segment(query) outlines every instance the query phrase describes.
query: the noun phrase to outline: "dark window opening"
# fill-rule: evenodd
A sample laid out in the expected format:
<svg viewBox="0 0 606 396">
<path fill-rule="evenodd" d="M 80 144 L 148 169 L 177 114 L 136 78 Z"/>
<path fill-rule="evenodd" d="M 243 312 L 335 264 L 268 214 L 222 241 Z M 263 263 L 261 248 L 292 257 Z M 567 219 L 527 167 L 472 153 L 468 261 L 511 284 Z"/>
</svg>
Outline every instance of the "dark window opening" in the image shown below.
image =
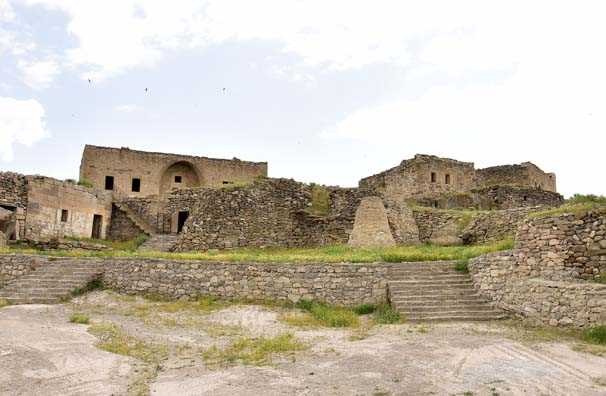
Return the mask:
<svg viewBox="0 0 606 396">
<path fill-rule="evenodd" d="M 137 178 L 133 178 L 132 181 L 132 192 L 140 192 L 141 183 L 141 179 Z"/>
<path fill-rule="evenodd" d="M 102 233 L 102 216 L 100 215 L 95 214 L 93 217 L 93 223 L 91 237 L 94 239 L 101 239 Z"/>
<path fill-rule="evenodd" d="M 174 178 L 174 182 L 177 183 L 182 183 L 182 176 L 175 176 Z"/>
<path fill-rule="evenodd" d="M 105 179 L 105 190 L 113 190 L 114 188 L 114 177 L 112 176 L 106 176 Z"/>
<path fill-rule="evenodd" d="M 178 214 L 178 224 L 177 231 L 178 233 L 182 232 L 184 225 L 187 219 L 188 219 L 189 213 L 188 211 L 180 211 Z"/>
<path fill-rule="evenodd" d="M 434 208 L 438 208 L 439 206 L 439 202 L 436 200 L 434 200 L 432 204 L 432 205 Z"/>
<path fill-rule="evenodd" d="M 436 179 L 436 174 L 435 172 L 431 172 L 431 182 L 434 183 L 436 182 L 437 178 Z"/>
<path fill-rule="evenodd" d="M 445 184 L 450 184 L 451 179 L 449 174 L 446 174 L 445 177 Z"/>
<path fill-rule="evenodd" d="M 233 182 L 229 181 L 225 181 L 225 180 L 221 183 L 225 185 L 229 184 L 233 184 Z"/>
<path fill-rule="evenodd" d="M 68 220 L 68 210 L 64 209 L 62 209 L 61 212 L 61 222 L 67 222 Z"/>
<path fill-rule="evenodd" d="M 523 201 L 527 201 L 528 200 L 528 196 L 523 196 Z"/>
</svg>

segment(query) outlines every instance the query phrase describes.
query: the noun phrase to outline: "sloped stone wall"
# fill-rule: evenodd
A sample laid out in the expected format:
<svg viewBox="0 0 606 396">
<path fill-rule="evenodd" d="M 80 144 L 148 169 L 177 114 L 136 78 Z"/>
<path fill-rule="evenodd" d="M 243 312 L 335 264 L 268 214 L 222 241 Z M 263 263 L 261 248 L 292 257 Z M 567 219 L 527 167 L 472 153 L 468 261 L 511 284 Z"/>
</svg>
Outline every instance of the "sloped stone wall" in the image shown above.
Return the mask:
<svg viewBox="0 0 606 396">
<path fill-rule="evenodd" d="M 353 229 L 348 242 L 349 245 L 355 247 L 386 247 L 395 246 L 395 241 L 391 233 L 387 215 L 382 199 L 378 197 L 364 197 L 361 201 L 356 213 Z"/>
<path fill-rule="evenodd" d="M 135 238 L 145 232 L 135 224 L 125 212 L 119 209 L 113 204 L 111 215 L 111 221 L 108 233 L 108 239 L 120 241 L 127 241 Z"/>
</svg>

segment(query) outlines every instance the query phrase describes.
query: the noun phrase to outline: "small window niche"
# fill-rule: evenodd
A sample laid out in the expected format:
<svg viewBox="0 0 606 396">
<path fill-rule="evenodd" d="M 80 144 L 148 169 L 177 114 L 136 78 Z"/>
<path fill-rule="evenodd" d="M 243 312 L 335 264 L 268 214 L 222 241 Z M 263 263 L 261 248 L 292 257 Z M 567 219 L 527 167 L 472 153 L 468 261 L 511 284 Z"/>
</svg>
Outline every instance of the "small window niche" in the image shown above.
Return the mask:
<svg viewBox="0 0 606 396">
<path fill-rule="evenodd" d="M 105 190 L 113 190 L 114 188 L 114 177 L 112 176 L 105 176 Z"/>
<path fill-rule="evenodd" d="M 446 174 L 445 177 L 445 184 L 450 184 L 451 182 L 451 178 L 450 174 Z"/>
<path fill-rule="evenodd" d="M 132 184 L 131 188 L 132 192 L 140 192 L 141 186 L 141 179 L 139 178 L 133 178 L 132 180 Z"/>
<path fill-rule="evenodd" d="M 431 172 L 431 181 L 432 183 L 436 183 L 437 180 L 437 176 L 435 172 Z"/>
<path fill-rule="evenodd" d="M 175 176 L 174 177 L 174 182 L 177 183 L 182 183 L 182 176 L 178 175 L 177 175 Z"/>
<path fill-rule="evenodd" d="M 225 185 L 233 184 L 233 182 L 224 180 L 223 182 L 222 180 L 222 184 Z"/>
<path fill-rule="evenodd" d="M 69 213 L 67 209 L 62 209 L 61 212 L 61 222 L 67 222 L 68 220 Z"/>
</svg>

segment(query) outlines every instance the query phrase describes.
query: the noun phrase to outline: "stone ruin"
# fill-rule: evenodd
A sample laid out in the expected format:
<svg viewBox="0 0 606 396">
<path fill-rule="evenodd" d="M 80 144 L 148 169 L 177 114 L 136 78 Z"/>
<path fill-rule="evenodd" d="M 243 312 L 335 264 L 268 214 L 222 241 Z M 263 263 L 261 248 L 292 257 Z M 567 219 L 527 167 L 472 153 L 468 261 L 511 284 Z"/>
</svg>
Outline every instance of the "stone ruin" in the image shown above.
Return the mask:
<svg viewBox="0 0 606 396">
<path fill-rule="evenodd" d="M 472 163 L 426 155 L 418 155 L 385 172 L 362 179 L 358 188 L 347 188 L 309 185 L 286 179 L 267 178 L 267 163 L 220 159 L 93 146 L 86 145 L 83 152 L 79 181 L 61 181 L 41 176 L 27 176 L 11 173 L 0 173 L 0 230 L 10 240 L 39 240 L 68 237 L 126 240 L 141 234 L 175 236 L 169 249 L 178 251 L 271 246 L 315 246 L 349 243 L 354 246 L 385 246 L 429 242 L 443 244 L 476 243 L 499 239 L 512 234 L 524 215 L 540 207 L 560 205 L 562 198 L 556 191 L 555 175 L 544 172 L 532 163 L 476 169 Z M 470 219 L 460 213 L 442 209 L 470 209 L 487 210 Z M 323 210 L 314 210 L 318 204 Z"/>
</svg>

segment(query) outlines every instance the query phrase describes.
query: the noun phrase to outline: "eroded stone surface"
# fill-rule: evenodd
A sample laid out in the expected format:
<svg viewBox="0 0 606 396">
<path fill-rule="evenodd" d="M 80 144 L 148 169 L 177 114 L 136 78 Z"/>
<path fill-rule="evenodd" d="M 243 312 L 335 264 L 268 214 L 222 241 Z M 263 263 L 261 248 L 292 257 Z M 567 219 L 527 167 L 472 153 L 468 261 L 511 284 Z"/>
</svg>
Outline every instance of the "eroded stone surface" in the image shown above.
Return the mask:
<svg viewBox="0 0 606 396">
<path fill-rule="evenodd" d="M 378 197 L 366 197 L 361 200 L 356 213 L 353 229 L 348 242 L 349 245 L 355 247 L 382 247 L 395 246 L 395 241 L 392 235 L 383 201 Z"/>
</svg>

